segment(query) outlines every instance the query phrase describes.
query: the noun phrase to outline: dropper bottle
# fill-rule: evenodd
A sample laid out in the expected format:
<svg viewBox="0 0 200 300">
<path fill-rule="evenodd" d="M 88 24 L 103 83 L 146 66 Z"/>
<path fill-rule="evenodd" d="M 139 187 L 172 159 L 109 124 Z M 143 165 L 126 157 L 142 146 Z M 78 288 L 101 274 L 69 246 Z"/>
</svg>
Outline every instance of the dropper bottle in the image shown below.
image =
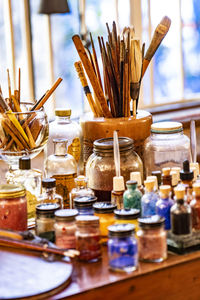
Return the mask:
<svg viewBox="0 0 200 300">
<path fill-rule="evenodd" d="M 190 171 L 190 165 L 188 160 L 185 160 L 183 163 L 183 170 L 180 171 L 180 175 L 181 183 L 185 186 L 187 198 L 187 201 L 189 204 L 192 199 L 192 195 L 193 189 L 192 190 L 193 183 L 194 173 L 191 169 Z"/>
</svg>

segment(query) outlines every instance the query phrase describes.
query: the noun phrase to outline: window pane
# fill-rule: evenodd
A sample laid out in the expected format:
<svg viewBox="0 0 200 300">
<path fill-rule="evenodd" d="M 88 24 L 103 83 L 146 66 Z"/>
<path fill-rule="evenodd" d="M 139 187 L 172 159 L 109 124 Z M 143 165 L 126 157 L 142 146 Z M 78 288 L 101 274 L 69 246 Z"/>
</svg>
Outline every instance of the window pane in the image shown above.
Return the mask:
<svg viewBox="0 0 200 300">
<path fill-rule="evenodd" d="M 0 38 L 1 42 L 0 53 L 0 60 L 1 64 L 0 73 L 0 80 L 1 86 L 4 96 L 6 96 L 8 95 L 7 82 L 7 75 L 6 71 L 7 65 L 6 59 L 7 59 L 6 55 L 7 51 L 6 50 L 5 33 L 4 16 L 4 12 L 3 1 L 0 1 Z"/>
</svg>

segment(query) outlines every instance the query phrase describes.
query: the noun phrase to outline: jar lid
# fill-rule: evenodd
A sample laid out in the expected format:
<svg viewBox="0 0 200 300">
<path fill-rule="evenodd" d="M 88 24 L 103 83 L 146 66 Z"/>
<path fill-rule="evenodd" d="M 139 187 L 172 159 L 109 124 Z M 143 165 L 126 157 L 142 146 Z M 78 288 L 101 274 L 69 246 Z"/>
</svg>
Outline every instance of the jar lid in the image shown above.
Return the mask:
<svg viewBox="0 0 200 300">
<path fill-rule="evenodd" d="M 56 186 L 56 179 L 54 178 L 46 178 L 42 179 L 42 187 L 51 188 L 57 187 Z"/>
<path fill-rule="evenodd" d="M 139 225 L 140 227 L 145 228 L 162 227 L 164 224 L 165 220 L 166 219 L 157 215 L 153 215 L 155 216 L 152 216 L 148 218 L 140 218 L 138 219 Z"/>
<path fill-rule="evenodd" d="M 154 133 L 172 133 L 181 132 L 183 129 L 183 125 L 179 122 L 174 122 L 166 121 L 168 122 L 163 122 L 153 123 L 151 126 L 151 132 Z"/>
<path fill-rule="evenodd" d="M 122 237 L 131 235 L 135 230 L 135 226 L 132 224 L 116 224 L 114 225 L 108 226 L 109 236 L 112 237 Z"/>
<path fill-rule="evenodd" d="M 120 210 L 114 210 L 115 218 L 118 219 L 128 220 L 137 219 L 140 215 L 140 210 L 138 209 L 122 209 Z"/>
<path fill-rule="evenodd" d="M 114 211 L 117 207 L 118 206 L 109 202 L 98 202 L 94 204 L 93 203 L 93 207 L 96 213 L 103 213 L 101 214 L 109 213 L 113 213 Z"/>
<path fill-rule="evenodd" d="M 84 215 L 80 215 L 82 216 L 77 216 L 76 218 L 76 222 L 77 226 L 92 225 L 99 225 L 99 218 L 98 216 Z"/>
<path fill-rule="evenodd" d="M 85 196 L 81 197 L 75 197 L 73 201 L 74 201 L 74 205 L 78 208 L 79 207 L 92 207 L 95 202 L 97 201 L 97 197 L 93 196 Z"/>
<path fill-rule="evenodd" d="M 57 116 L 64 117 L 71 116 L 71 109 L 65 110 L 67 109 L 56 109 L 55 112 L 56 117 Z"/>
<path fill-rule="evenodd" d="M 130 180 L 132 181 L 136 181 L 139 187 L 140 186 L 142 185 L 141 178 L 141 173 L 139 172 L 131 172 L 130 175 Z"/>
<path fill-rule="evenodd" d="M 93 148 L 95 152 L 101 151 L 99 152 L 113 152 L 113 138 L 102 138 L 104 139 L 99 139 L 93 142 Z M 120 152 L 126 151 L 133 148 L 133 139 L 126 137 L 118 137 L 119 144 L 119 148 Z"/>
<path fill-rule="evenodd" d="M 70 221 L 75 219 L 75 218 L 78 214 L 78 210 L 74 209 L 60 209 L 55 212 L 55 216 L 56 220 L 61 221 Z"/>
<path fill-rule="evenodd" d="M 25 196 L 25 192 L 26 193 L 25 189 L 22 185 L 12 184 L 2 184 L 4 185 L 0 185 L 0 199 L 7 198 L 5 199 L 9 199 L 21 197 Z"/>
<path fill-rule="evenodd" d="M 36 206 L 36 211 L 37 213 L 46 214 L 53 213 L 60 208 L 60 205 L 56 203 L 42 203 L 44 204 L 40 204 Z"/>
<path fill-rule="evenodd" d="M 23 156 L 19 158 L 19 169 L 24 170 L 30 170 L 31 168 L 31 160 L 29 156 Z"/>
</svg>

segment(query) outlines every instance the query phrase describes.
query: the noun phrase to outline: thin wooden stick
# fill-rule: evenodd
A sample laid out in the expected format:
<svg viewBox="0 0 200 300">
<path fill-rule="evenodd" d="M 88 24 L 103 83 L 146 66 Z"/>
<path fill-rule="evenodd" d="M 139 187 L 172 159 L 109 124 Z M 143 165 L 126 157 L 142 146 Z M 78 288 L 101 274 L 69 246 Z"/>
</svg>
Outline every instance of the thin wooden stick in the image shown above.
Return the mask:
<svg viewBox="0 0 200 300">
<path fill-rule="evenodd" d="M 18 99 L 17 99 L 20 105 L 21 90 L 21 70 L 19 67 L 18 74 Z"/>
<path fill-rule="evenodd" d="M 124 42 L 125 41 L 121 40 L 120 45 L 120 100 L 119 104 L 120 110 L 120 115 L 122 118 L 123 114 L 123 90 L 124 92 L 123 88 L 124 80 L 123 81 L 124 73 L 124 63 L 125 51 L 124 47 L 125 48 Z"/>
<path fill-rule="evenodd" d="M 90 32 L 90 38 L 93 52 L 94 62 L 97 75 L 97 77 L 99 81 L 99 83 L 103 91 L 103 86 L 102 84 L 100 72 L 97 58 L 96 51 L 94 46 L 93 37 L 92 39 L 92 35 Z"/>
</svg>

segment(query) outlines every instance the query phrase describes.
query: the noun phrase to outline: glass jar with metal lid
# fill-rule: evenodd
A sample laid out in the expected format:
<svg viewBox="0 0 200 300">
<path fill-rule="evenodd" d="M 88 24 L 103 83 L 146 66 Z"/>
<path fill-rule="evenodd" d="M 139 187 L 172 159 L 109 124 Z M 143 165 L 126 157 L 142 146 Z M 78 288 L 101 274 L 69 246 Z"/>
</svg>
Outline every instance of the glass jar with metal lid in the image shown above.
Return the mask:
<svg viewBox="0 0 200 300">
<path fill-rule="evenodd" d="M 115 218 L 115 224 L 125 224 L 130 223 L 128 224 L 133 224 L 135 227 L 136 233 L 138 230 L 138 219 L 140 216 L 140 210 L 138 209 L 122 209 L 120 210 L 114 210 Z"/>
<path fill-rule="evenodd" d="M 95 216 L 90 216 L 87 215 L 83 216 L 77 216 L 76 219 L 77 230 L 76 233 L 76 247 L 79 252 L 80 252 L 79 259 L 84 261 L 93 262 L 99 260 L 101 257 L 100 233 L 99 228 L 99 217 Z"/>
<path fill-rule="evenodd" d="M 55 226 L 54 224 L 55 232 L 55 238 L 56 244 L 59 248 L 64 249 L 75 249 L 76 247 L 76 239 L 75 235 L 76 229 L 76 221 L 75 219 L 79 212 L 75 209 L 60 209 L 62 210 L 57 210 L 55 213 Z"/>
<path fill-rule="evenodd" d="M 140 230 L 137 233 L 138 239 L 138 243 L 139 259 L 143 261 L 150 262 L 160 262 L 167 258 L 167 247 L 166 232 L 164 229 L 164 224 L 165 220 L 164 218 L 157 215 L 148 218 L 144 218 L 138 219 L 139 223 Z"/>
<path fill-rule="evenodd" d="M 129 272 L 133 271 L 137 268 L 138 262 L 138 252 L 137 241 L 135 238 L 134 234 L 135 226 L 132 224 L 118 224 L 114 225 L 108 226 L 109 234 L 108 248 L 109 264 L 110 268 L 115 271 L 120 271 Z"/>
<path fill-rule="evenodd" d="M 113 204 L 112 204 L 109 202 L 97 202 L 93 205 L 94 211 L 94 215 L 99 217 L 100 219 L 100 225 L 101 241 L 102 243 L 107 242 L 108 236 L 108 226 L 109 226 L 115 223 L 114 215 L 114 211 L 117 207 L 117 205 Z"/>
<path fill-rule="evenodd" d="M 93 154 L 89 158 L 86 165 L 86 175 L 88 178 L 88 186 L 93 189 L 99 201 L 111 201 L 111 192 L 113 188 L 113 178 L 116 174 L 115 173 L 115 169 L 113 149 L 113 138 L 105 138 L 97 140 L 93 143 Z M 134 151 L 134 147 L 133 140 L 127 137 L 119 137 L 120 162 L 120 166 L 121 174 L 124 178 L 125 182 L 129 180 L 131 172 L 138 171 L 140 172 L 143 178 L 143 165 L 141 160 L 139 156 Z"/>
<path fill-rule="evenodd" d="M 59 209 L 60 207 L 60 205 L 56 203 L 44 203 L 36 206 L 36 225 L 35 230 L 37 235 L 44 238 L 48 239 L 50 241 L 54 242 L 55 240 L 55 232 L 54 228 L 55 220 L 55 211 Z"/>
<path fill-rule="evenodd" d="M 22 185 L 12 184 L 3 184 L 5 185 L 0 185 L 0 228 L 18 231 L 25 231 L 27 228 L 27 206 L 26 193 L 25 189 Z"/>
<path fill-rule="evenodd" d="M 190 153 L 190 141 L 188 137 L 183 134 L 183 127 L 181 123 L 177 122 L 158 122 L 160 123 L 155 123 L 151 125 L 151 136 L 146 140 L 145 145 L 145 149 L 144 154 L 145 158 L 144 160 L 146 175 L 151 175 L 151 171 L 160 170 L 166 167 L 182 167 L 183 161 L 187 159 L 190 161 L 191 154 Z"/>
<path fill-rule="evenodd" d="M 74 206 L 73 202 L 74 198 L 88 196 L 94 196 L 94 192 L 89 188 L 87 187 L 88 181 L 88 180 L 85 176 L 81 175 L 74 179 L 76 187 L 72 189 L 70 193 L 70 208 L 73 208 Z"/>
<path fill-rule="evenodd" d="M 74 208 L 78 210 L 78 214 L 81 215 L 94 215 L 93 203 L 94 205 L 95 201 L 96 203 L 97 197 L 93 196 L 87 196 L 83 197 L 78 197 L 74 198 Z"/>
<path fill-rule="evenodd" d="M 54 153 L 53 139 L 64 138 L 68 139 L 68 150 L 67 150 L 69 154 L 73 155 L 77 163 L 78 163 L 79 169 L 81 169 L 81 148 L 82 132 L 81 128 L 79 124 L 71 120 L 70 119 L 71 113 L 71 109 L 62 109 L 60 108 L 55 110 L 55 120 L 49 124 L 49 137 L 47 145 L 47 151 L 46 155 L 48 156 Z"/>
</svg>

